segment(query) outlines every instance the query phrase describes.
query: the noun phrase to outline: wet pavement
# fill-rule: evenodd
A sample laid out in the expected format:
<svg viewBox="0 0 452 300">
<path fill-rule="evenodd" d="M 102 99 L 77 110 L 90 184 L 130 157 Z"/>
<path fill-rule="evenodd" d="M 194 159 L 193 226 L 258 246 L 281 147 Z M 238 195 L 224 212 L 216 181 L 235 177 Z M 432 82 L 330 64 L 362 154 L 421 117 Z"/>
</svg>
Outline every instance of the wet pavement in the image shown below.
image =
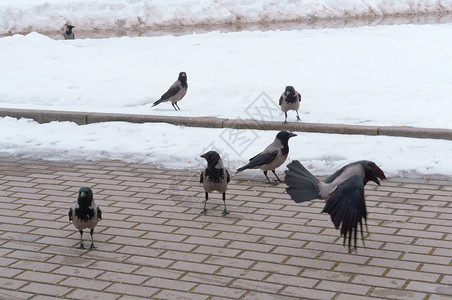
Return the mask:
<svg viewBox="0 0 452 300">
<path fill-rule="evenodd" d="M 349 254 L 328 216 L 320 213 L 324 204 L 318 200 L 297 206 L 284 192 L 284 185 L 272 186 L 264 184 L 264 177 L 245 172 L 233 177 L 227 194 L 229 215 L 222 217 L 221 195 L 212 193 L 207 206 L 208 212 L 206 216 L 200 214 L 204 196 L 197 171 L 169 170 L 146 164 L 134 164 L 118 161 L 84 162 L 58 162 L 3 156 L 0 160 L 0 299 L 227 299 L 441 299 L 451 299 L 452 293 L 452 178 L 444 176 L 417 176 L 413 174 L 390 178 L 380 186 L 370 183 L 366 186 L 369 231 L 365 236 L 365 248 L 359 248 L 357 253 Z M 92 187 L 96 201 L 103 211 L 103 219 L 95 229 L 94 238 L 97 250 L 78 250 L 79 234 L 68 220 L 67 211 L 82 186 Z M 89 243 L 89 235 L 85 234 L 85 243 Z"/>
</svg>

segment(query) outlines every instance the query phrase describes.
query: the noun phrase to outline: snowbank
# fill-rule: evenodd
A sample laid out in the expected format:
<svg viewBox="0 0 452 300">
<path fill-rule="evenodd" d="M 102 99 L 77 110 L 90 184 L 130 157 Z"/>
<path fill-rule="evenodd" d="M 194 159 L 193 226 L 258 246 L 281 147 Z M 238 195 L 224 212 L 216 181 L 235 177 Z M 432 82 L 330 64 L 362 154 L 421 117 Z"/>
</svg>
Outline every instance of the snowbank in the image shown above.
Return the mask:
<svg viewBox="0 0 452 300">
<path fill-rule="evenodd" d="M 416 14 L 438 14 L 452 11 L 452 0 L 400 0 L 396 1 L 378 0 L 345 0 L 341 1 L 323 0 L 305 0 L 301 1 L 285 0 L 261 0 L 239 1 L 227 0 L 223 1 L 207 0 L 177 0 L 171 1 L 159 0 L 38 0 L 2 0 L 0 4 L 0 34 L 28 33 L 33 31 L 42 32 L 50 32 L 61 29 L 67 22 L 77 26 L 77 30 L 115 29 L 120 30 L 162 27 L 173 27 L 183 25 L 218 24 L 238 23 L 296 21 L 309 22 L 319 19 L 343 18 Z"/>
<path fill-rule="evenodd" d="M 26 119 L 0 118 L 0 128 L 8 128 L 0 132 L 0 155 L 35 157 L 51 160 L 91 160 L 114 159 L 136 163 L 151 163 L 168 168 L 178 168 L 201 169 L 206 161 L 198 156 L 210 150 L 216 150 L 221 154 L 227 167 L 234 173 L 237 168 L 247 163 L 248 159 L 261 151 L 274 140 L 277 131 L 269 131 L 193 128 L 176 126 L 165 124 L 135 124 L 120 122 L 112 122 L 86 125 L 80 126 L 70 122 L 56 122 L 41 124 Z M 297 132 L 298 136 L 289 140 L 290 153 L 286 164 L 294 159 L 300 160 L 307 168 L 320 175 L 329 174 L 347 163 L 362 159 L 374 160 L 389 176 L 411 173 L 452 175 L 452 161 L 450 157 L 452 141 L 375 136 L 345 135 L 302 133 Z M 261 175 L 260 170 L 249 170 L 249 176 Z M 280 175 L 286 167 L 282 166 L 277 170 Z"/>
</svg>

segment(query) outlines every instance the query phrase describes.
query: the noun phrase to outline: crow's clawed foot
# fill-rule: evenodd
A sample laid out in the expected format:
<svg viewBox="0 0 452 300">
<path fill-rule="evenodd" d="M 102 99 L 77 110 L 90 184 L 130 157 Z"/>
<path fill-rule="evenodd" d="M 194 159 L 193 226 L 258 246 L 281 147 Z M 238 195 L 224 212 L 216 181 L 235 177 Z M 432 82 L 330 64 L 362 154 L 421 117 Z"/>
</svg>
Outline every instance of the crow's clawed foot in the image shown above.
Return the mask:
<svg viewBox="0 0 452 300">
<path fill-rule="evenodd" d="M 78 248 L 79 249 L 87 249 L 85 248 L 83 243 L 82 242 Z"/>
<path fill-rule="evenodd" d="M 207 209 L 203 209 L 201 212 L 201 214 L 206 215 L 207 213 Z"/>
<path fill-rule="evenodd" d="M 222 216 L 228 215 L 229 213 L 226 209 L 222 212 Z"/>
<path fill-rule="evenodd" d="M 91 250 L 98 248 L 93 245 L 95 244 L 93 244 L 92 243 L 89 249 L 90 250 Z"/>
<path fill-rule="evenodd" d="M 287 121 L 285 121 L 281 124 L 287 124 Z"/>
<path fill-rule="evenodd" d="M 297 117 L 297 121 L 301 121 L 300 117 Z"/>
<path fill-rule="evenodd" d="M 270 181 L 265 182 L 265 184 L 276 185 L 280 184 L 279 183 L 279 182 L 275 180 L 275 181 L 272 182 Z"/>
</svg>

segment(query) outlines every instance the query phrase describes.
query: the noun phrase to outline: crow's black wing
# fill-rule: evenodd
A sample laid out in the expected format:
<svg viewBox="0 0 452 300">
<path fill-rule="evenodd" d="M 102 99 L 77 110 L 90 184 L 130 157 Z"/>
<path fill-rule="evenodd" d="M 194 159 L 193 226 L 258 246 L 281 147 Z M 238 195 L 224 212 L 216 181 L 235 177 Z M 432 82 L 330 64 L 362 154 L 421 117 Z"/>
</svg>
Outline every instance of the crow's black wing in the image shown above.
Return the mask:
<svg viewBox="0 0 452 300">
<path fill-rule="evenodd" d="M 99 220 L 102 219 L 102 212 L 100 208 L 101 207 L 97 207 L 97 215 Z"/>
<path fill-rule="evenodd" d="M 175 85 L 173 84 L 169 89 L 169 90 L 162 95 L 160 99 L 161 100 L 169 99 L 171 97 L 175 95 L 180 91 L 182 87 L 179 85 Z"/>
<path fill-rule="evenodd" d="M 72 208 L 70 208 L 68 213 L 69 221 L 72 221 L 73 216 L 73 212 Z"/>
<path fill-rule="evenodd" d="M 358 175 L 355 175 L 348 178 L 340 184 L 330 197 L 325 205 L 323 212 L 330 214 L 331 219 L 336 229 L 340 229 L 341 234 L 344 238 L 344 245 L 348 236 L 348 242 L 349 252 L 351 252 L 351 242 L 352 234 L 354 237 L 354 247 L 357 248 L 357 240 L 358 224 L 360 224 L 361 235 L 364 243 L 363 230 L 362 221 L 366 222 L 367 214 L 364 193 L 364 187 L 362 178 Z"/>
<path fill-rule="evenodd" d="M 279 100 L 279 104 L 281 107 L 281 105 L 283 101 L 283 97 L 282 94 Z"/>
<path fill-rule="evenodd" d="M 205 172 L 201 172 L 200 177 L 200 183 L 203 183 L 203 173 Z"/>
<path fill-rule="evenodd" d="M 258 154 L 250 159 L 248 164 L 238 169 L 237 172 L 240 172 L 247 169 L 254 168 L 270 163 L 276 158 L 278 154 L 278 150 L 276 150 L 272 152 L 262 153 L 262 152 Z"/>
<path fill-rule="evenodd" d="M 225 169 L 227 182 L 228 184 L 230 181 L 230 175 L 227 169 Z"/>
<path fill-rule="evenodd" d="M 257 155 L 250 159 L 248 166 L 253 167 L 257 166 L 261 166 L 272 162 L 277 156 L 278 155 L 278 151 L 276 149 L 275 151 L 266 153 L 261 153 Z"/>
</svg>

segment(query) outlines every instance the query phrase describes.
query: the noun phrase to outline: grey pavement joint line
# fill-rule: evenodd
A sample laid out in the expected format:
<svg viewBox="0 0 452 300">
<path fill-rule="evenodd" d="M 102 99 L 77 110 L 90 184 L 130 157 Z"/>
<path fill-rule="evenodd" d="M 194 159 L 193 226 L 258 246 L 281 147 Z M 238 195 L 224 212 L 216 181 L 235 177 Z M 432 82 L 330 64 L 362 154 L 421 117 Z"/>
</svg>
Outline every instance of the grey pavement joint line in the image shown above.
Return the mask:
<svg viewBox="0 0 452 300">
<path fill-rule="evenodd" d="M 276 121 L 241 120 L 211 117 L 200 117 L 166 116 L 134 114 L 83 112 L 44 110 L 1 108 L 0 108 L 0 117 L 29 118 L 34 120 L 39 123 L 46 123 L 54 121 L 68 121 L 83 125 L 104 122 L 120 121 L 134 123 L 166 123 L 174 125 L 193 127 L 268 130 L 286 130 L 300 132 L 358 135 L 385 136 L 420 138 L 439 139 L 452 140 L 452 130 L 439 128 L 423 128 L 404 126 L 380 126 L 358 125 L 332 124 L 293 122 L 286 124 Z"/>
</svg>

